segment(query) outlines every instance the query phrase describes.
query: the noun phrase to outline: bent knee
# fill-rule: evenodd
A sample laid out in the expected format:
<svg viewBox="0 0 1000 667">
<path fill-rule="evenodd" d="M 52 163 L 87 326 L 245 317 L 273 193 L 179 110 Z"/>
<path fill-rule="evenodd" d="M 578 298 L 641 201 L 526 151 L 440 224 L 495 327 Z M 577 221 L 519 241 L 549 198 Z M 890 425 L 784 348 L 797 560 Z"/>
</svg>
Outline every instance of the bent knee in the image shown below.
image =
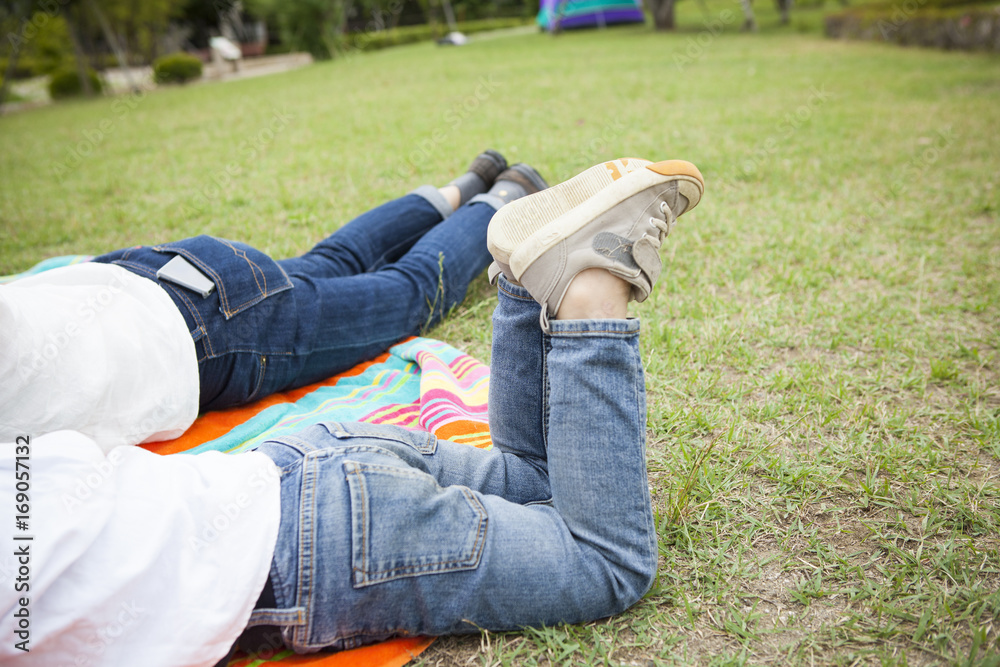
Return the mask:
<svg viewBox="0 0 1000 667">
<path fill-rule="evenodd" d="M 631 607 L 640 601 L 653 586 L 656 580 L 658 565 L 658 553 L 654 548 L 652 551 L 641 554 L 626 572 L 622 572 L 622 586 L 624 594 L 622 598 L 622 611 Z"/>
</svg>

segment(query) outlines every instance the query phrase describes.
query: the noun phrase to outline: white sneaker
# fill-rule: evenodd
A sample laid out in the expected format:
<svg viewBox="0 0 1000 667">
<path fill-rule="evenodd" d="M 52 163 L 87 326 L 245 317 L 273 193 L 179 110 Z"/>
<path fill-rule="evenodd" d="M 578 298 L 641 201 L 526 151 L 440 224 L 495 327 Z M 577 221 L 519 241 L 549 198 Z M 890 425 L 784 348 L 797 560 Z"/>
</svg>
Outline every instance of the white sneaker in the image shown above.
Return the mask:
<svg viewBox="0 0 1000 667">
<path fill-rule="evenodd" d="M 490 222 L 487 245 L 506 276 L 522 284 L 543 307 L 542 326 L 547 329 L 547 320 L 557 312 L 570 281 L 586 268 L 603 268 L 632 284 L 631 298 L 638 301 L 646 299 L 661 270 L 659 248 L 680 215 L 692 209 L 699 203 L 704 191 L 704 179 L 695 165 L 680 159 L 653 163 L 645 162 L 598 188 L 600 172 L 608 163 L 594 167 L 567 182 L 504 206 Z M 567 185 L 559 196 L 545 196 Z M 588 189 L 594 193 L 586 197 L 578 194 Z"/>
<path fill-rule="evenodd" d="M 495 284 L 496 276 L 502 271 L 509 281 L 517 283 L 509 266 L 509 257 L 516 247 L 541 227 L 593 196 L 625 175 L 652 163 L 647 160 L 632 158 L 621 158 L 593 166 L 570 179 L 531 196 L 522 198 L 503 206 L 494 217 L 488 229 L 487 246 L 495 261 L 490 268 L 490 281 Z"/>
</svg>

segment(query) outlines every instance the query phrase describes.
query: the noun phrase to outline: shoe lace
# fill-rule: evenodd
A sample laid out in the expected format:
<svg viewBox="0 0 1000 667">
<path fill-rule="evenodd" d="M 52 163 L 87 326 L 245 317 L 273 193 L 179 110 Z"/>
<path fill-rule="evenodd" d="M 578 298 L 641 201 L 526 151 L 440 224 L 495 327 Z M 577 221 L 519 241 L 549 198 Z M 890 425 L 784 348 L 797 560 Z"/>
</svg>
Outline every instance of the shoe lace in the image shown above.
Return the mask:
<svg viewBox="0 0 1000 667">
<path fill-rule="evenodd" d="M 673 223 L 676 219 L 670 208 L 665 201 L 661 201 L 659 205 L 659 212 L 663 215 L 663 219 L 655 216 L 650 216 L 649 223 L 653 226 L 657 228 L 659 232 L 657 242 L 661 243 L 670 233 Z"/>
</svg>

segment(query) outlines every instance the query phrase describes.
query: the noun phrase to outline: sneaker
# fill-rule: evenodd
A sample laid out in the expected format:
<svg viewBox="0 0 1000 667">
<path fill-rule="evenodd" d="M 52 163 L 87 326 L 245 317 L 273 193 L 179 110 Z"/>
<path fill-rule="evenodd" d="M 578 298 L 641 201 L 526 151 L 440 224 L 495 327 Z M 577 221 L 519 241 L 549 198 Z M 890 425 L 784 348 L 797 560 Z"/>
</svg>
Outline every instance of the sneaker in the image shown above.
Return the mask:
<svg viewBox="0 0 1000 667">
<path fill-rule="evenodd" d="M 652 163 L 647 160 L 632 158 L 621 158 L 596 165 L 568 180 L 545 190 L 543 194 L 520 199 L 505 206 L 495 215 L 488 229 L 487 246 L 495 261 L 489 272 L 491 283 L 495 283 L 496 277 L 501 271 L 509 281 L 518 284 L 509 266 L 510 256 L 516 247 L 536 231 L 556 218 L 582 203 L 625 175 Z"/>
<path fill-rule="evenodd" d="M 508 168 L 507 162 L 503 155 L 496 150 L 488 149 L 477 156 L 470 165 L 467 171 L 475 174 L 482 180 L 485 185 L 486 189 L 490 188 L 496 180 L 498 176 Z"/>
<path fill-rule="evenodd" d="M 490 193 L 506 201 L 510 201 L 534 194 L 547 189 L 548 185 L 542 176 L 532 167 L 524 163 L 516 163 L 498 175 Z M 502 184 L 505 180 L 520 187 L 523 192 L 504 192 Z"/>
<path fill-rule="evenodd" d="M 496 247 L 498 264 L 506 258 L 504 273 L 522 284 L 542 306 L 542 327 L 547 329 L 547 319 L 557 312 L 570 281 L 581 271 L 588 268 L 603 268 L 632 284 L 631 298 L 639 302 L 646 299 L 662 268 L 659 248 L 679 216 L 697 206 L 704 192 L 704 179 L 695 165 L 679 159 L 646 164 L 619 177 L 579 204 L 561 210 L 556 198 L 547 196 L 554 188 L 502 208 L 491 221 L 488 236 L 491 253 Z M 545 197 L 547 201 L 532 203 L 532 199 Z M 544 217 L 542 223 L 529 216 Z"/>
</svg>

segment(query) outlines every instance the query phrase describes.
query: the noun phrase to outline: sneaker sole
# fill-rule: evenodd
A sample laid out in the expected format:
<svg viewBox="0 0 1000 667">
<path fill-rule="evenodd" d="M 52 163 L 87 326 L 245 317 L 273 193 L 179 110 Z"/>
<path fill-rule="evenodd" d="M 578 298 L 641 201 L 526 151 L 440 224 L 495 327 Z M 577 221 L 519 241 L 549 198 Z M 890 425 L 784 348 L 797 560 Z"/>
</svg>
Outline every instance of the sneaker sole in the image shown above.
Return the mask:
<svg viewBox="0 0 1000 667">
<path fill-rule="evenodd" d="M 575 233 L 591 221 L 607 212 L 623 201 L 647 189 L 662 186 L 672 181 L 678 183 L 678 193 L 684 196 L 689 203 L 685 213 L 697 206 L 704 192 L 704 178 L 694 164 L 681 160 L 669 160 L 645 165 L 645 169 L 639 169 L 630 173 L 627 178 L 619 178 L 573 207 L 540 226 L 535 222 L 531 233 L 521 240 L 509 254 L 507 263 L 514 278 L 519 280 L 525 270 L 543 254 L 563 239 Z M 514 223 L 503 226 L 515 227 Z M 528 226 L 522 224 L 518 229 Z"/>
<path fill-rule="evenodd" d="M 593 166 L 569 180 L 543 190 L 530 196 L 519 199 L 501 208 L 495 215 L 489 226 L 487 242 L 488 249 L 500 267 L 507 269 L 511 255 L 518 246 L 543 226 L 581 204 L 628 173 L 652 164 L 650 161 L 633 158 L 622 158 Z M 505 270 L 509 277 L 511 272 Z"/>
</svg>

